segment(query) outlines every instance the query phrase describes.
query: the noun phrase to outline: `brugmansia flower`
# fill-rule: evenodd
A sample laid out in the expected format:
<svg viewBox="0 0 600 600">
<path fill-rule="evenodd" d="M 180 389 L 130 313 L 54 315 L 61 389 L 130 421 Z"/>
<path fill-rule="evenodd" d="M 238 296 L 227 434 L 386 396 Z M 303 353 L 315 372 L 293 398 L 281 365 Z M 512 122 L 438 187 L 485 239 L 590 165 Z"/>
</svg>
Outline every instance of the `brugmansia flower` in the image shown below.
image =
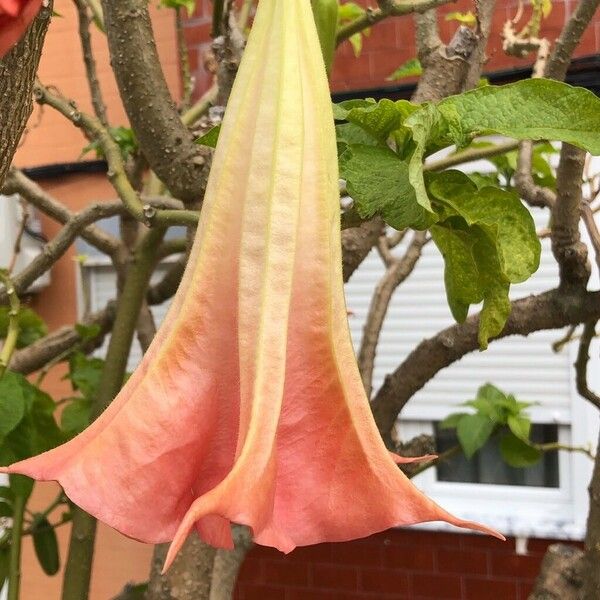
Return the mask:
<svg viewBox="0 0 600 600">
<path fill-rule="evenodd" d="M 232 547 L 231 522 L 251 526 L 256 542 L 288 552 L 297 546 L 358 538 L 398 525 L 437 520 L 492 533 L 487 527 L 459 520 L 428 499 L 404 476 L 385 447 L 372 418 L 351 345 L 343 291 L 336 144 L 328 85 L 308 0 L 261 0 L 222 128 L 197 235 L 184 280 L 165 321 L 144 360 L 106 412 L 83 433 L 62 447 L 12 466 L 9 470 L 45 480 L 58 480 L 75 503 L 128 536 L 155 543 L 173 540 L 167 565 L 194 527 L 205 541 L 219 547 Z"/>
<path fill-rule="evenodd" d="M 22 36 L 39 11 L 42 4 L 42 0 L 0 0 L 0 59 L 15 45 Z"/>
</svg>

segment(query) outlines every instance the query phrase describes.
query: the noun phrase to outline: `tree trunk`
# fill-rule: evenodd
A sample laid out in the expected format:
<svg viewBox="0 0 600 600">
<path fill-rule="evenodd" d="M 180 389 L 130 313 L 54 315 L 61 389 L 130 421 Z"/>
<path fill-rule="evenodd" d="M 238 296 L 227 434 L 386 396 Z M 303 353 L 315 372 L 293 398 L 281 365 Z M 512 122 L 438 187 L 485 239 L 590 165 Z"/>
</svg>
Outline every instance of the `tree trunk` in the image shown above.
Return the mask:
<svg viewBox="0 0 600 600">
<path fill-rule="evenodd" d="M 253 545 L 252 534 L 248 528 L 236 525 L 233 529 L 233 537 L 235 544 L 235 549 L 231 551 L 219 550 L 215 556 L 209 600 L 228 600 L 232 599 L 239 572 L 247 554 Z"/>
<path fill-rule="evenodd" d="M 150 580 L 146 594 L 145 600 L 209 600 L 212 572 L 216 550 L 210 546 L 202 542 L 196 534 L 189 536 L 181 551 L 170 569 L 165 575 L 161 575 L 169 544 L 156 546 L 152 561 Z"/>
<path fill-rule="evenodd" d="M 578 600 L 582 585 L 583 563 L 583 552 L 574 547 L 562 544 L 556 544 L 549 547 L 541 565 L 541 569 L 534 588 L 528 600 Z"/>
<path fill-rule="evenodd" d="M 0 187 L 3 183 L 19 143 L 26 124 L 33 109 L 33 99 L 32 92 L 45 36 L 52 12 L 52 2 L 49 2 L 47 7 L 43 7 L 39 14 L 18 44 L 8 52 L 0 62 Z"/>
<path fill-rule="evenodd" d="M 589 488 L 590 506 L 585 544 L 584 571 L 584 579 L 583 592 L 581 598 L 584 600 L 598 600 L 600 597 L 600 452 L 597 452 L 596 457 L 593 475 Z"/>
</svg>

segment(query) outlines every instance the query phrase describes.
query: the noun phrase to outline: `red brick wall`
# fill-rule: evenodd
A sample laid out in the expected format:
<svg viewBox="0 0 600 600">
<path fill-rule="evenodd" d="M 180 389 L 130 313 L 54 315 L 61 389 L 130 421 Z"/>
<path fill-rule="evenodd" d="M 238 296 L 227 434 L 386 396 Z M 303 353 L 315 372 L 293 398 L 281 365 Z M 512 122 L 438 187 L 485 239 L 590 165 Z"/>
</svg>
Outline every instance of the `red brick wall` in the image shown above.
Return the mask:
<svg viewBox="0 0 600 600">
<path fill-rule="evenodd" d="M 393 530 L 351 543 L 326 544 L 298 549 L 287 556 L 269 548 L 255 547 L 246 560 L 239 577 L 235 600 L 512 600 L 526 600 L 536 576 L 545 550 L 552 540 L 529 540 L 527 556 L 515 555 L 515 539 L 510 539 L 504 543 L 492 538 L 477 535 L 427 532 L 414 530 Z"/>
<path fill-rule="evenodd" d="M 395 69 L 406 61 L 416 56 L 413 19 L 409 16 L 387 20 L 375 26 L 370 37 L 365 38 L 362 54 L 355 59 L 350 43 L 346 42 L 339 49 L 332 77 L 332 89 L 337 91 L 378 87 L 391 84 L 385 80 Z M 189 44 L 192 69 L 196 76 L 196 89 L 199 94 L 210 86 L 211 76 L 203 67 L 203 57 L 210 44 L 211 0 L 199 0 L 195 15 L 186 22 L 186 36 Z M 499 0 L 495 13 L 488 51 L 489 60 L 485 70 L 492 71 L 531 64 L 531 59 L 519 59 L 505 55 L 502 50 L 501 30 L 506 20 L 514 17 L 517 5 L 517 0 Z M 542 26 L 542 35 L 553 41 L 576 5 L 576 0 L 553 0 L 553 10 Z M 473 2 L 469 0 L 460 0 L 439 9 L 440 32 L 444 41 L 448 41 L 458 25 L 454 21 L 445 21 L 444 17 L 448 12 L 473 10 Z M 600 52 L 600 14 L 598 14 L 585 33 L 576 55 L 583 56 Z M 359 4 L 366 6 L 375 6 L 375 0 L 354 0 Z M 523 23 L 527 20 L 530 8 L 526 8 Z"/>
</svg>

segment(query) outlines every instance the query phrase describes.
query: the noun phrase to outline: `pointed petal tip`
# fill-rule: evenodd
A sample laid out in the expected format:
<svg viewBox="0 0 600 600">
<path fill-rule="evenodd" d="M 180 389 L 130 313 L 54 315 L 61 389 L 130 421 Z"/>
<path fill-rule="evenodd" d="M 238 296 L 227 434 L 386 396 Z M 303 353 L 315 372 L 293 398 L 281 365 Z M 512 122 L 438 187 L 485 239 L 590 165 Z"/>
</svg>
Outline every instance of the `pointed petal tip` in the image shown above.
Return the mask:
<svg viewBox="0 0 600 600">
<path fill-rule="evenodd" d="M 460 527 L 471 529 L 478 532 L 494 537 L 502 541 L 506 541 L 506 537 L 498 531 L 490 527 L 483 525 L 479 523 L 467 521 L 464 521 L 459 524 Z"/>
<path fill-rule="evenodd" d="M 395 463 L 400 465 L 403 464 L 410 464 L 420 462 L 429 462 L 438 459 L 438 455 L 434 454 L 430 454 L 416 457 L 404 457 L 390 451 L 390 453 Z"/>
</svg>

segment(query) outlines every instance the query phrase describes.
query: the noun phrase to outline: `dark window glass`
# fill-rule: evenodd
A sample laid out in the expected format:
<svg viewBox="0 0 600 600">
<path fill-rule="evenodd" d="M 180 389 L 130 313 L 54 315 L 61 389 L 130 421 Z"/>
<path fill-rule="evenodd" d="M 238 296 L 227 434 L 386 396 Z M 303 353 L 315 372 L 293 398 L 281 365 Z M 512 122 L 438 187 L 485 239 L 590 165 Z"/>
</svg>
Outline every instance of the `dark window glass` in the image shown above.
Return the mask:
<svg viewBox="0 0 600 600">
<path fill-rule="evenodd" d="M 497 439 L 491 439 L 470 461 L 462 454 L 457 455 L 439 464 L 436 468 L 438 481 L 506 485 L 559 488 L 559 473 L 558 452 L 545 452 L 539 462 L 535 466 L 524 468 L 514 468 L 505 463 L 500 453 Z M 533 424 L 530 438 L 538 444 L 554 443 L 558 442 L 558 426 L 551 424 Z M 435 431 L 438 453 L 442 453 L 456 446 L 458 442 L 455 431 L 439 429 L 436 422 Z"/>
</svg>

